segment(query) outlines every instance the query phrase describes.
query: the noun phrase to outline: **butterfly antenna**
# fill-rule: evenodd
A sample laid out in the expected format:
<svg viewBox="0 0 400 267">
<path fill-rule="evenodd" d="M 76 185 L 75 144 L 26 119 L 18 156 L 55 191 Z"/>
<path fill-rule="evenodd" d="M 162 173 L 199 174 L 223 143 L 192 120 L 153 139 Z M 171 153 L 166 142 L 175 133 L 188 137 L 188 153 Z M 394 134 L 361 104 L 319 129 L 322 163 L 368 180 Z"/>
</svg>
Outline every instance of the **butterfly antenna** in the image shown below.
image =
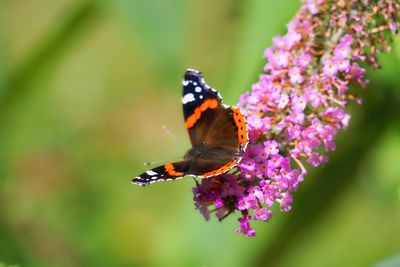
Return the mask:
<svg viewBox="0 0 400 267">
<path fill-rule="evenodd" d="M 175 159 L 165 160 L 158 160 L 149 162 L 145 162 L 144 165 L 147 166 L 153 165 L 160 164 L 164 163 L 178 160 L 178 158 L 173 158 Z"/>
<path fill-rule="evenodd" d="M 147 166 L 158 164 L 162 163 L 163 162 L 165 161 L 163 160 L 156 160 L 158 161 L 145 162 L 144 165 Z"/>
<path fill-rule="evenodd" d="M 145 162 L 144 165 L 147 166 L 159 164 L 174 161 L 179 159 L 177 158 L 173 158 L 175 159 L 165 160 L 158 160 L 149 162 Z M 177 141 L 175 137 L 167 127 L 168 126 L 163 125 L 162 127 L 163 129 L 172 140 L 177 143 Z"/>
<path fill-rule="evenodd" d="M 164 125 L 162 127 L 169 137 L 173 140 L 175 141 L 173 142 L 177 142 L 177 141 L 175 137 L 168 128 Z"/>
</svg>

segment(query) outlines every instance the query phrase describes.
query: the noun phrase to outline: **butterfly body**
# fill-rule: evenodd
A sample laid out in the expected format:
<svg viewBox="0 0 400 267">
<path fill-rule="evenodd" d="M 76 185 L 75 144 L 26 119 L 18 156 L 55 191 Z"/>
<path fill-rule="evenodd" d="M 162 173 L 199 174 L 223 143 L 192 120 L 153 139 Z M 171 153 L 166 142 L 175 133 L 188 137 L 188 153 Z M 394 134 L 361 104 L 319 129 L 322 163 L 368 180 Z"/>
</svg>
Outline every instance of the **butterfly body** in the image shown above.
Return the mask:
<svg viewBox="0 0 400 267">
<path fill-rule="evenodd" d="M 157 167 L 142 174 L 133 179 L 132 183 L 143 186 L 159 181 L 176 180 L 186 176 L 194 176 L 206 178 L 218 175 L 226 172 L 237 165 L 241 159 L 241 155 L 245 150 L 248 142 L 247 125 L 243 116 L 239 109 L 222 104 L 222 98 L 218 92 L 206 84 L 200 72 L 194 70 L 188 69 L 185 74 L 183 82 L 183 95 L 182 100 L 185 125 L 188 132 L 192 146 L 184 156 L 182 161 L 167 164 Z"/>
</svg>

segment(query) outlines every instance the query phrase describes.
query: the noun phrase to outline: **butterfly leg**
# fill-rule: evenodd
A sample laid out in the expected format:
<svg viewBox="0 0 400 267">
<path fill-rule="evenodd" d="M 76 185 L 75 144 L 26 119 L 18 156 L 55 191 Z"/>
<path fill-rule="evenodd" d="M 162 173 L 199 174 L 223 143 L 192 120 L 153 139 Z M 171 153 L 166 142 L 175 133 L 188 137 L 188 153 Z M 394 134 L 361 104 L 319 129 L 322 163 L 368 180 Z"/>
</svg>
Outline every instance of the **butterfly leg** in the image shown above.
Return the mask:
<svg viewBox="0 0 400 267">
<path fill-rule="evenodd" d="M 196 187 L 199 186 L 199 183 L 197 179 L 195 178 L 197 177 L 193 177 L 193 179 L 196 185 Z"/>
</svg>

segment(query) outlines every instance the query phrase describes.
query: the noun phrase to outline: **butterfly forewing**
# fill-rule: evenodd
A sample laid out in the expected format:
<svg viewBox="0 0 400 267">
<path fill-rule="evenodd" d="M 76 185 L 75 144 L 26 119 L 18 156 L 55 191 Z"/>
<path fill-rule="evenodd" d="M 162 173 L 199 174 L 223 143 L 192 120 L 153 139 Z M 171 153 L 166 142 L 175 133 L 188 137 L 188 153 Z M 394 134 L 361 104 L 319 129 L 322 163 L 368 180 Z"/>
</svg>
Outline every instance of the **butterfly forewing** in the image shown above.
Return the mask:
<svg viewBox="0 0 400 267">
<path fill-rule="evenodd" d="M 202 75 L 199 71 L 188 69 L 185 73 L 184 78 L 182 82 L 183 86 L 183 98 L 182 96 L 183 112 L 185 121 L 192 115 L 195 113 L 195 110 L 206 102 L 212 100 L 212 101 L 216 100 L 220 105 L 222 99 L 219 93 L 213 88 L 206 84 Z"/>
<path fill-rule="evenodd" d="M 222 99 L 217 91 L 206 84 L 201 73 L 190 69 L 186 71 L 183 82 L 183 95 L 182 99 L 184 120 L 185 120 L 185 126 L 188 131 L 192 147 L 203 141 L 205 135 L 213 121 L 216 117 L 221 106 Z"/>
</svg>

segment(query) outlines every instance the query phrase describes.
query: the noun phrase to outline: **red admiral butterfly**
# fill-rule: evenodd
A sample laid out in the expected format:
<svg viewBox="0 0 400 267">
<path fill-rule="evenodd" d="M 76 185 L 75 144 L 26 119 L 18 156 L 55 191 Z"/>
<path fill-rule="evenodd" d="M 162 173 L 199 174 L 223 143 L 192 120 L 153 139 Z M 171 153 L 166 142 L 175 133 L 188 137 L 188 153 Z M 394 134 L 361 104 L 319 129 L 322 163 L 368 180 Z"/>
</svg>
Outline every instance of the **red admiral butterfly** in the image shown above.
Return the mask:
<svg viewBox="0 0 400 267">
<path fill-rule="evenodd" d="M 220 95 L 217 91 L 206 84 L 201 73 L 199 71 L 188 69 L 185 74 L 183 82 L 183 95 L 182 100 L 185 125 L 188 131 L 192 147 L 185 155 L 182 161 L 170 163 L 149 170 L 132 180 L 133 184 L 144 186 L 160 181 L 176 180 L 188 176 L 207 178 L 219 175 L 226 172 L 237 165 L 240 162 L 242 153 L 246 150 L 248 139 L 247 125 L 244 117 L 238 108 L 229 106 L 222 104 L 222 99 Z"/>
</svg>

